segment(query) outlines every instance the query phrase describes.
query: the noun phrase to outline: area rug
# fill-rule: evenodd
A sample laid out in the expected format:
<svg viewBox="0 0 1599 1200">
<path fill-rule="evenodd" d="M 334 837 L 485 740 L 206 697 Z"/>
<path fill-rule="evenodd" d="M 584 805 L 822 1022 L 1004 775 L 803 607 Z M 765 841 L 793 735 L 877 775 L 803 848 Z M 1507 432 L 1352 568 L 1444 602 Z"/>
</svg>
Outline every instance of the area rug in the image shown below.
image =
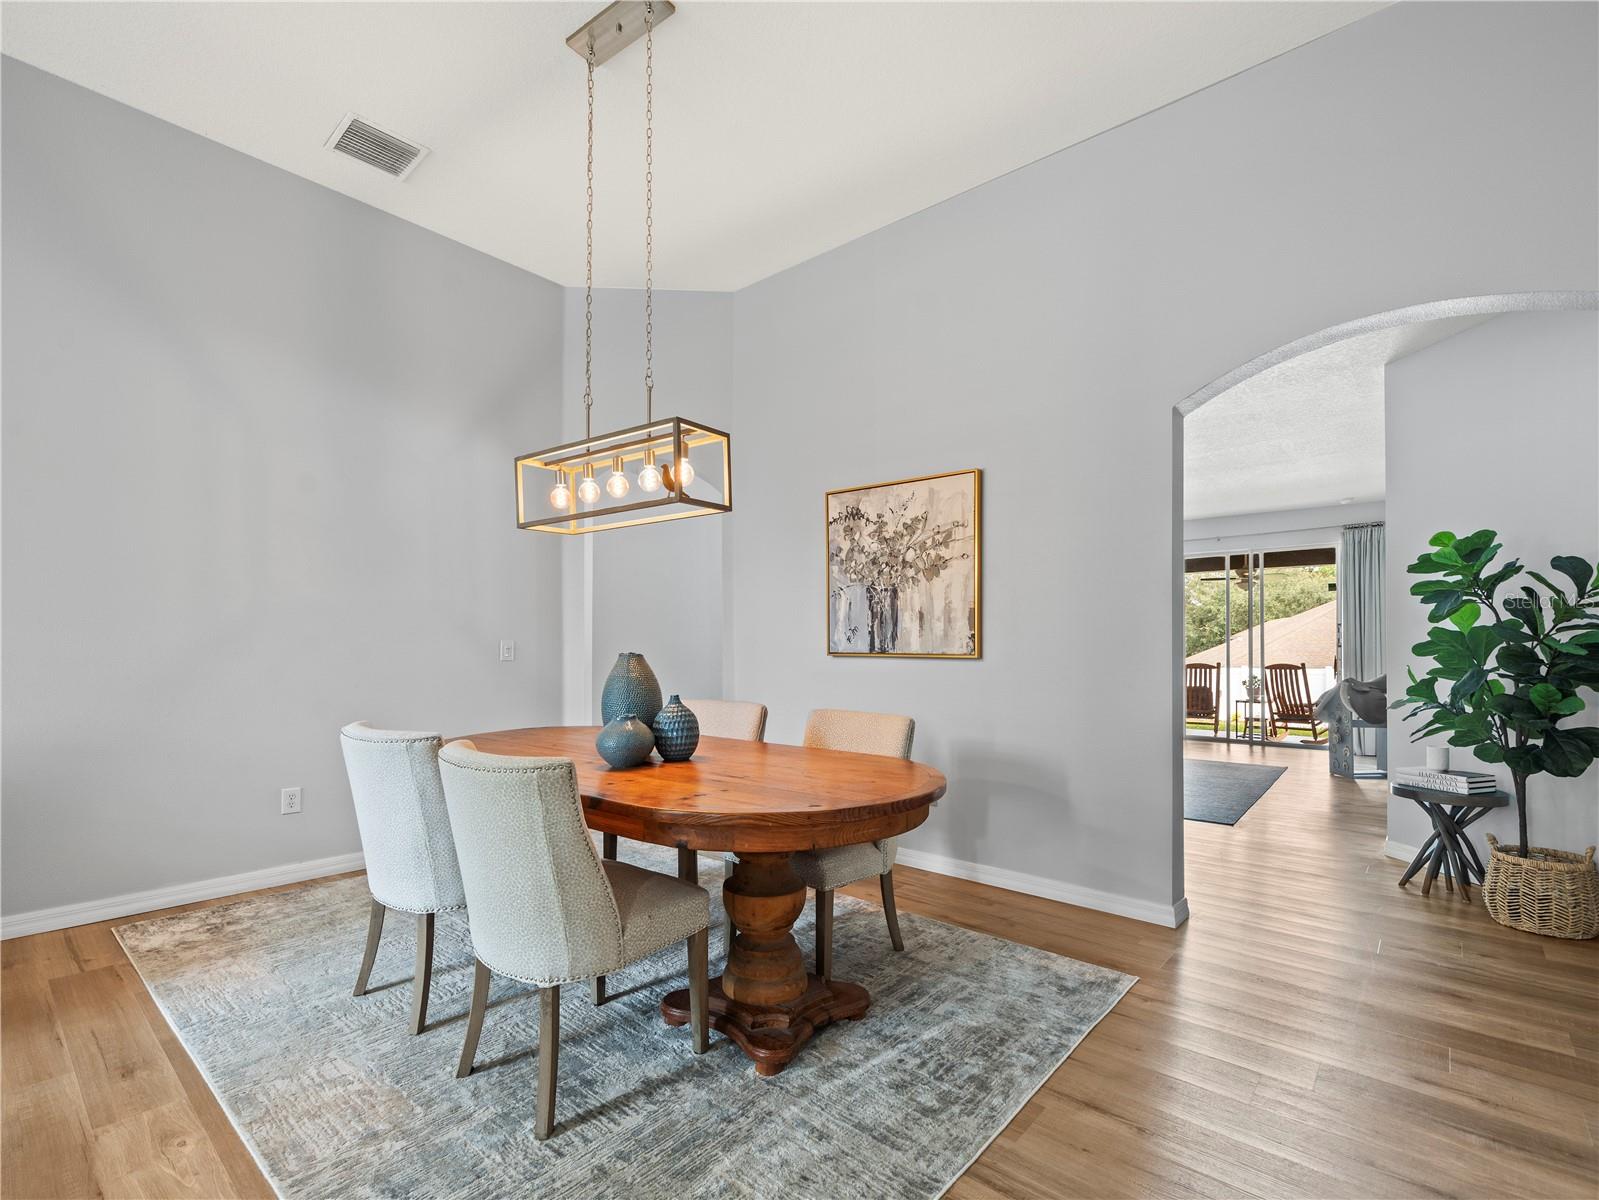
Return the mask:
<svg viewBox="0 0 1599 1200">
<path fill-rule="evenodd" d="M 874 1002 L 865 1019 L 827 1027 L 779 1077 L 761 1080 L 737 1048 L 713 1032 L 710 1053 L 693 1056 L 687 1030 L 665 1027 L 656 1008 L 663 993 L 686 983 L 680 947 L 610 977 L 618 997 L 595 1009 L 583 984 L 562 989 L 556 1132 L 541 1144 L 532 1135 L 536 1074 L 536 1003 L 528 986 L 495 978 L 473 1076 L 453 1078 L 464 1033 L 473 962 L 464 913 L 439 916 L 428 1028 L 416 1038 L 405 1033 L 414 947 L 409 920 L 390 920 L 366 998 L 351 997 L 370 902 L 363 877 L 351 877 L 120 927 L 116 935 L 276 1191 L 284 1197 L 768 1197 L 935 1197 L 940 1196 L 1133 984 L 1134 977 L 908 913 L 900 915 L 907 951 L 891 952 L 880 908 L 839 894 L 835 903 L 835 973 L 866 985 Z M 674 854 L 626 843 L 623 858 L 671 873 Z M 712 971 L 721 963 L 719 890 L 704 868 L 713 899 Z M 809 955 L 813 933 L 810 905 L 795 932 Z"/>
<path fill-rule="evenodd" d="M 1184 817 L 1188 820 L 1233 825 L 1264 795 L 1284 772 L 1286 768 L 1196 759 L 1184 761 Z"/>
</svg>

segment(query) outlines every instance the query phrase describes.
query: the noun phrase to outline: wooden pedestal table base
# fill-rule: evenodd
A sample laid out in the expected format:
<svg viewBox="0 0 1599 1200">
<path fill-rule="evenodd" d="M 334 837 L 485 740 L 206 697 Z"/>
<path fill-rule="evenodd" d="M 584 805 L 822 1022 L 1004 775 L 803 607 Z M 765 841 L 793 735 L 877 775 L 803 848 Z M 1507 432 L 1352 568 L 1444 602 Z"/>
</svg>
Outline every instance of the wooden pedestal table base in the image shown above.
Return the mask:
<svg viewBox="0 0 1599 1200">
<path fill-rule="evenodd" d="M 735 929 L 724 974 L 709 983 L 710 1024 L 737 1044 L 754 1062 L 758 1074 L 771 1077 L 782 1071 L 817 1030 L 836 1020 L 861 1018 L 870 1006 L 870 996 L 861 985 L 810 975 L 791 930 L 806 903 L 806 891 L 785 853 L 740 853 L 730 878 L 724 884 L 724 902 Z M 668 994 L 661 1003 L 662 1016 L 669 1025 L 683 1025 L 690 1020 L 689 990 L 681 989 Z"/>
</svg>

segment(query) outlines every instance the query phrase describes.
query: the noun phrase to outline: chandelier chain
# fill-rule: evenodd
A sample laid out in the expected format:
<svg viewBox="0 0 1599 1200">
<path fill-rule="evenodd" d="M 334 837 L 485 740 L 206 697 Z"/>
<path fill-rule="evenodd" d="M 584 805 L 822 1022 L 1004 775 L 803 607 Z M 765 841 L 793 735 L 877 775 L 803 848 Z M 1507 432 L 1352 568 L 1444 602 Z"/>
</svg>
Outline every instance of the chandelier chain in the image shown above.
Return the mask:
<svg viewBox="0 0 1599 1200">
<path fill-rule="evenodd" d="M 645 270 L 645 364 L 644 379 L 647 407 L 647 421 L 653 421 L 653 15 L 653 3 L 647 1 L 645 7 Z"/>
<path fill-rule="evenodd" d="M 594 83 L 594 43 L 592 36 L 588 42 L 587 65 L 586 203 L 586 250 L 584 403 L 585 409 L 585 437 L 592 437 L 592 404 L 593 246 L 595 94 Z"/>
</svg>

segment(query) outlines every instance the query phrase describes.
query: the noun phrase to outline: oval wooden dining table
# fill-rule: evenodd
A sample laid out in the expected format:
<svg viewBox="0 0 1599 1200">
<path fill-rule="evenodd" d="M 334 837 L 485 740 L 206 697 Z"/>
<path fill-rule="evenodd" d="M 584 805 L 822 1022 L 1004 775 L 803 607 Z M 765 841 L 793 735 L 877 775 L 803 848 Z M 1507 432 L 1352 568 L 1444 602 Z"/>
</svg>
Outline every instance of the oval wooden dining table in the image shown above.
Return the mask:
<svg viewBox="0 0 1599 1200">
<path fill-rule="evenodd" d="M 762 1076 L 780 1073 L 818 1029 L 833 1021 L 864 1017 L 871 997 L 860 984 L 810 975 L 791 930 L 806 903 L 806 890 L 789 861 L 794 852 L 862 843 L 905 833 L 925 821 L 929 805 L 945 793 L 944 775 L 927 765 L 892 757 L 706 737 L 688 762 L 666 763 L 655 760 L 628 770 L 611 770 L 594 749 L 598 727 L 547 727 L 464 735 L 486 753 L 567 758 L 574 762 L 587 825 L 600 833 L 677 847 L 681 876 L 694 878 L 697 851 L 733 851 L 738 860 L 723 886 L 724 903 L 735 929 L 723 975 L 710 983 L 710 1023 L 747 1053 Z M 668 994 L 661 1003 L 662 1017 L 673 1026 L 689 1021 L 689 993 L 685 988 Z"/>
</svg>

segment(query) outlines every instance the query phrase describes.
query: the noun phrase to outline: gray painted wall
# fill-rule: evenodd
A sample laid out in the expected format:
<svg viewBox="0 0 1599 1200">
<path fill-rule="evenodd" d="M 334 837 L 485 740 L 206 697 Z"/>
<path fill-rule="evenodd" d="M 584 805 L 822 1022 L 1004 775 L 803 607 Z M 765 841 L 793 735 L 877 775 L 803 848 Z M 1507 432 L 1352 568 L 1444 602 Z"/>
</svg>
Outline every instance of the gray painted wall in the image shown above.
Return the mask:
<svg viewBox="0 0 1599 1200">
<path fill-rule="evenodd" d="M 1387 501 L 1387 632 L 1389 679 L 1397 683 L 1416 662 L 1409 649 L 1427 635 L 1426 609 L 1407 591 L 1414 578 L 1405 572 L 1434 533 L 1444 528 L 1463 535 L 1480 528 L 1495 528 L 1505 546 L 1501 560 L 1514 557 L 1547 575 L 1551 556 L 1572 553 L 1592 560 L 1599 551 L 1599 484 L 1593 470 L 1599 446 L 1599 313 L 1520 313 L 1500 317 L 1392 364 L 1386 371 Z M 1579 850 L 1599 843 L 1599 768 L 1575 780 L 1536 776 L 1530 785 L 1529 828 L 1535 844 Z M 1411 801 L 1389 797 L 1389 840 L 1401 846 L 1420 847 L 1431 825 Z M 1397 712 L 1390 742 L 1391 768 L 1422 765 L 1427 744 L 1446 745 L 1442 737 L 1413 744 Z M 1515 841 L 1518 827 L 1512 810 L 1491 813 L 1470 831 L 1486 861 L 1483 834 Z M 1496 770 L 1456 748 L 1451 763 L 1462 770 Z M 1599 701 L 1588 695 L 1589 708 L 1571 724 L 1599 724 Z M 1481 472 L 1491 486 L 1452 481 L 1452 471 Z M 1509 772 L 1497 769 L 1508 791 Z"/>
<path fill-rule="evenodd" d="M 558 437 L 562 289 L 522 271 L 7 58 L 3 64 L 4 153 L 4 913 L 9 914 L 340 854 L 359 849 L 336 733 L 349 720 L 458 732 L 550 721 L 559 717 L 560 609 L 558 547 L 513 528 L 511 454 Z M 304 813 L 279 816 L 279 788 L 304 787 Z M 496 661 L 500 638 L 518 642 L 515 663 Z"/>
<path fill-rule="evenodd" d="M 1343 320 L 1445 296 L 1594 286 L 1599 169 L 1592 5 L 1403 5 L 729 297 L 662 297 L 660 407 L 728 421 L 734 435 L 738 515 L 571 542 L 517 534 L 508 522 L 509 455 L 571 433 L 582 416 L 572 294 L 15 63 L 5 62 L 5 912 L 349 851 L 357 846 L 332 729 L 352 716 L 455 730 L 588 717 L 615 651 L 645 650 L 669 687 L 724 691 L 773 705 L 772 737 L 796 741 L 809 707 L 835 705 L 913 712 L 921 756 L 950 771 L 952 792 L 911 846 L 1057 884 L 1056 893 L 1159 920 L 1181 895 L 1174 590 L 1182 538 L 1176 401 L 1256 355 Z M 827 488 L 966 466 L 985 468 L 985 660 L 975 663 L 829 661 L 822 652 L 821 495 Z M 614 293 L 596 410 L 622 419 L 637 408 L 636 294 Z M 73 485 L 88 440 L 112 449 L 95 467 L 98 492 Z M 278 787 L 306 786 L 306 814 L 277 816 Z M 66 731 L 87 724 L 105 753 L 76 755 Z M 520 643 L 514 667 L 493 661 L 499 637 Z"/>
<path fill-rule="evenodd" d="M 732 548 L 734 692 L 772 705 L 771 737 L 796 740 L 807 708 L 826 705 L 909 712 L 918 719 L 917 754 L 949 772 L 950 794 L 908 846 L 1058 883 L 1057 893 L 1146 915 L 1170 914 L 1182 895 L 1175 598 L 1181 536 L 1175 403 L 1249 358 L 1340 321 L 1448 296 L 1594 286 L 1599 180 L 1594 7 L 1572 5 L 1425 4 L 1395 6 L 1202 92 L 745 289 L 735 296 L 734 407 L 739 496 Z M 978 662 L 832 660 L 823 652 L 822 493 L 834 487 L 973 466 L 985 469 L 985 658 Z"/>
<path fill-rule="evenodd" d="M 723 548 L 731 515 L 689 519 L 569 540 L 580 544 L 566 548 L 568 622 L 574 649 L 566 662 L 567 719 L 578 724 L 597 720 L 603 683 L 621 651 L 643 652 L 667 693 L 714 698 L 722 695 L 724 670 Z M 654 303 L 655 415 L 692 417 L 724 430 L 731 428 L 732 295 L 658 290 Z M 601 289 L 594 297 L 594 430 L 622 428 L 644 422 L 642 292 Z M 569 437 L 582 437 L 583 290 L 566 290 L 564 418 Z M 737 457 L 742 445 L 734 438 L 735 489 L 741 486 Z"/>
</svg>

